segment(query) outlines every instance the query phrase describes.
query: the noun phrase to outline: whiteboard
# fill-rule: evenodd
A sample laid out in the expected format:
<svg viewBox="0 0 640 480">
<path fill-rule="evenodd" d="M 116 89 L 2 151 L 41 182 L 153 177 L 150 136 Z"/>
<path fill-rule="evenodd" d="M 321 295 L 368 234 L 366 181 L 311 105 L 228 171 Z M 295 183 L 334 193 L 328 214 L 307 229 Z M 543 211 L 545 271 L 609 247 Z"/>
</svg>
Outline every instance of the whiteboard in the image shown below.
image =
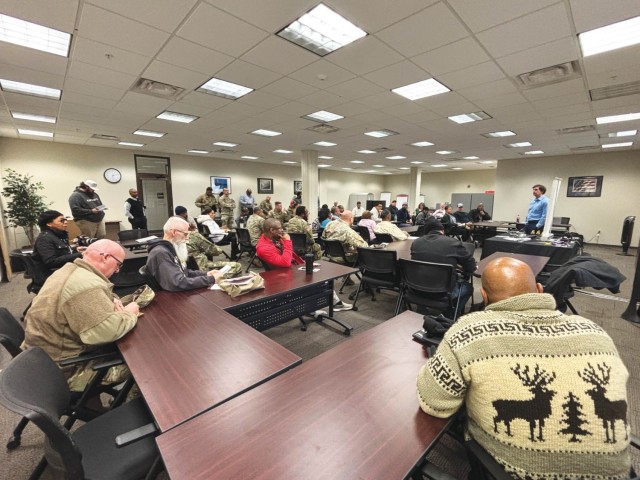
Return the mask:
<svg viewBox="0 0 640 480">
<path fill-rule="evenodd" d="M 408 203 L 408 198 L 409 198 L 407 194 L 398 194 L 396 197 L 397 205 L 402 206 L 403 203 Z"/>
<path fill-rule="evenodd" d="M 385 205 L 390 205 L 391 199 L 391 192 L 381 192 L 379 200 L 382 200 L 386 202 Z"/>
</svg>

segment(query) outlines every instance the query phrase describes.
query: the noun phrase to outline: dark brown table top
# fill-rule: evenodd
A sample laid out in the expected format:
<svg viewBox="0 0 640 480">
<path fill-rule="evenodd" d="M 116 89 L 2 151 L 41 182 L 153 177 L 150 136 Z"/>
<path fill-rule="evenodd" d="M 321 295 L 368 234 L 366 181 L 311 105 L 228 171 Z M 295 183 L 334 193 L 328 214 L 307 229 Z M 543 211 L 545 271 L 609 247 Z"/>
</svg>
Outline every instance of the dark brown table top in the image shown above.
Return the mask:
<svg viewBox="0 0 640 480">
<path fill-rule="evenodd" d="M 542 256 L 515 253 L 511 252 L 495 252 L 490 255 L 482 259 L 478 264 L 477 270 L 474 273 L 475 276 L 480 277 L 488 263 L 497 258 L 506 257 L 510 257 L 524 262 L 531 268 L 535 277 L 544 269 L 550 258 Z"/>
<path fill-rule="evenodd" d="M 254 479 L 344 479 L 348 478 L 385 479 L 403 478 L 440 436 L 449 421 L 429 416 L 420 410 L 416 396 L 416 378 L 419 368 L 426 360 L 426 351 L 411 339 L 411 334 L 422 327 L 422 316 L 413 312 L 404 313 L 343 343 L 296 368 L 158 437 L 157 441 L 168 473 L 173 480 L 248 478 Z"/>
<path fill-rule="evenodd" d="M 133 330 L 118 342 L 118 346 L 138 385 L 161 431 L 165 431 L 299 364 L 301 358 L 214 305 L 196 291 L 188 292 L 159 292 L 144 313 Z"/>
</svg>

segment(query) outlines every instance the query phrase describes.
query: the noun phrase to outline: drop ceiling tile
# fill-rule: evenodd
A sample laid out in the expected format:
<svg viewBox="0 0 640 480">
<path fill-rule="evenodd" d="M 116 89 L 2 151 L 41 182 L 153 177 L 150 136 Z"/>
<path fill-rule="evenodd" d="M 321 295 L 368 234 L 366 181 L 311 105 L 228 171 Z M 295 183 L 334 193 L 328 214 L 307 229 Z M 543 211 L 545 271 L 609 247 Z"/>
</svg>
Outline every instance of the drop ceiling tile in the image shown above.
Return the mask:
<svg viewBox="0 0 640 480">
<path fill-rule="evenodd" d="M 109 45 L 94 41 L 90 39 L 82 37 L 76 37 L 73 59 L 79 61 L 104 68 L 138 76 L 151 61 L 151 57 L 138 54 Z"/>
<path fill-rule="evenodd" d="M 68 63 L 67 58 L 42 52 L 32 49 L 3 42 L 0 42 L 0 59 L 3 64 L 37 71 L 53 75 L 63 76 L 66 71 Z"/>
<path fill-rule="evenodd" d="M 497 59 L 496 62 L 505 70 L 508 75 L 516 75 L 551 66 L 560 64 L 566 62 L 577 60 L 580 55 L 576 37 L 566 37 L 545 44 Z"/>
<path fill-rule="evenodd" d="M 411 60 L 426 71 L 435 76 L 439 75 L 482 63 L 490 59 L 484 50 L 476 40 L 470 37 L 461 40 L 414 57 Z"/>
<path fill-rule="evenodd" d="M 157 59 L 167 63 L 212 76 L 219 70 L 232 62 L 235 58 L 222 53 L 202 46 L 178 37 L 172 37 L 170 41 L 163 47 L 157 56 Z"/>
<path fill-rule="evenodd" d="M 384 92 L 385 89 L 361 77 L 358 77 L 334 86 L 330 90 L 331 92 L 347 99 L 354 99 L 379 93 Z"/>
<path fill-rule="evenodd" d="M 387 0 L 357 0 L 346 2 L 336 2 L 330 7 L 336 9 L 336 11 L 354 23 L 359 27 L 369 33 L 374 33 L 405 18 L 413 15 L 417 12 L 433 4 L 439 0 L 404 0 L 401 2 L 390 2 Z"/>
<path fill-rule="evenodd" d="M 241 57 L 242 60 L 254 64 L 282 75 L 286 75 L 307 65 L 319 59 L 317 55 L 286 40 L 277 36 L 269 36 Z"/>
<path fill-rule="evenodd" d="M 401 62 L 364 75 L 363 77 L 387 89 L 391 89 L 404 86 L 410 84 L 432 78 L 432 76 L 408 60 Z"/>
<path fill-rule="evenodd" d="M 173 32 L 185 16 L 193 7 L 198 0 L 138 0 L 134 1 L 126 0 L 88 0 L 87 2 L 95 5 L 128 18 L 140 21 L 145 24 L 169 32 Z"/>
<path fill-rule="evenodd" d="M 357 99 L 356 102 L 373 108 L 380 109 L 385 109 L 391 106 L 400 105 L 409 101 L 398 95 L 392 92 L 387 91 Z"/>
<path fill-rule="evenodd" d="M 354 74 L 324 59 L 320 59 L 313 63 L 304 67 L 289 75 L 289 77 L 307 84 L 316 88 L 325 89 L 342 82 L 354 78 Z"/>
<path fill-rule="evenodd" d="M 168 33 L 162 31 L 89 4 L 85 4 L 83 8 L 80 23 L 78 29 L 78 35 L 103 43 L 148 56 L 154 56 L 169 37 Z"/>
<path fill-rule="evenodd" d="M 300 101 L 316 108 L 320 110 L 331 110 L 332 106 L 339 105 L 344 101 L 340 97 L 331 93 L 327 91 L 322 90 L 306 96 L 300 100 Z"/>
<path fill-rule="evenodd" d="M 26 111 L 24 110 L 31 107 L 46 110 L 57 110 L 60 104 L 61 103 L 57 100 L 9 92 L 0 91 L 8 108 L 14 111 Z"/>
<path fill-rule="evenodd" d="M 312 9 L 317 4 L 317 0 L 262 0 L 259 2 L 245 2 L 234 0 L 206 0 L 206 2 L 239 18 L 266 31 L 274 33 L 282 29 L 307 11 Z"/>
<path fill-rule="evenodd" d="M 64 82 L 64 76 L 26 68 L 19 66 L 0 63 L 0 78 L 27 83 L 52 88 L 62 89 Z"/>
<path fill-rule="evenodd" d="M 439 76 L 439 81 L 452 90 L 456 90 L 495 81 L 500 80 L 505 78 L 504 74 L 492 60 L 484 63 L 446 74 Z"/>
<path fill-rule="evenodd" d="M 621 21 L 640 15 L 640 3 L 636 0 L 618 0 L 613 4 L 596 0 L 570 0 L 571 9 L 577 33 L 581 33 L 587 31 Z"/>
<path fill-rule="evenodd" d="M 147 95 L 140 94 L 132 92 L 127 92 L 123 98 L 114 109 L 115 110 L 121 112 L 130 112 L 142 115 L 146 115 L 146 114 L 155 116 L 159 114 L 174 102 L 163 99 Z"/>
<path fill-rule="evenodd" d="M 638 71 L 640 67 L 640 45 L 635 45 L 603 54 L 584 58 L 584 68 L 590 89 L 620 84 L 639 80 Z"/>
<path fill-rule="evenodd" d="M 543 9 L 525 16 L 482 32 L 477 35 L 478 40 L 489 52 L 493 57 L 501 57 L 561 38 L 570 36 L 572 33 L 564 4 L 560 3 Z"/>
<path fill-rule="evenodd" d="M 413 102 L 403 102 L 399 104 L 394 104 L 384 107 L 384 110 L 390 115 L 394 116 L 399 117 L 406 120 L 406 117 L 412 115 L 418 115 L 426 110 L 421 106 Z"/>
<path fill-rule="evenodd" d="M 518 92 L 506 94 L 480 99 L 474 101 L 482 110 L 490 112 L 492 108 L 519 104 L 526 103 L 527 99 Z"/>
<path fill-rule="evenodd" d="M 537 0 L 533 2 L 526 0 L 510 0 L 506 2 L 503 0 L 484 0 L 480 2 L 473 0 L 450 0 L 449 2 L 455 11 L 463 20 L 472 31 L 479 32 L 489 28 L 527 14 L 544 7 L 558 2 L 558 0 Z"/>
<path fill-rule="evenodd" d="M 216 74 L 216 78 L 242 85 L 254 89 L 258 89 L 281 78 L 280 74 L 275 73 L 258 66 L 240 60 L 236 60 L 221 70 Z"/>
<path fill-rule="evenodd" d="M 86 95 L 69 91 L 65 91 L 63 99 L 65 105 L 68 104 L 77 104 L 97 107 L 102 108 L 109 110 L 113 108 L 118 104 L 118 100 L 112 100 L 90 95 Z"/>
<path fill-rule="evenodd" d="M 34 23 L 69 33 L 73 33 L 75 24 L 76 14 L 78 7 L 78 0 L 48 0 L 44 9 L 43 4 L 39 2 L 33 2 L 21 0 L 3 0 L 2 5 L 2 13 L 8 15 L 18 18 L 24 19 Z"/>
<path fill-rule="evenodd" d="M 210 77 L 204 74 L 188 70 L 184 68 L 175 66 L 156 60 L 155 59 L 143 73 L 142 77 L 171 85 L 180 87 L 189 90 L 193 90 L 197 88 L 208 81 Z"/>
<path fill-rule="evenodd" d="M 557 97 L 569 94 L 584 92 L 585 90 L 583 79 L 578 78 L 576 79 L 570 80 L 546 86 L 521 90 L 523 95 L 531 101 L 535 101 L 543 99 Z"/>
<path fill-rule="evenodd" d="M 414 56 L 424 52 L 455 41 L 467 36 L 468 32 L 463 25 L 443 3 L 437 3 L 381 31 L 377 35 L 380 39 L 405 56 Z"/>
<path fill-rule="evenodd" d="M 398 62 L 402 61 L 404 57 L 393 50 L 374 36 L 370 35 L 338 50 L 326 58 L 333 63 L 359 75 L 373 71 Z"/>
<path fill-rule="evenodd" d="M 287 114 L 295 118 L 298 118 L 313 112 L 313 107 L 304 103 L 296 101 L 291 101 L 275 107 L 273 109 L 279 112 Z M 309 126 L 319 122 L 310 121 Z"/>
<path fill-rule="evenodd" d="M 471 113 L 479 110 L 477 106 L 473 103 L 467 102 L 462 102 L 464 103 L 453 105 L 429 105 L 429 110 L 446 117 L 467 113 Z M 454 122 L 449 120 L 453 125 L 458 125 Z"/>
<path fill-rule="evenodd" d="M 418 113 L 406 115 L 403 118 L 408 122 L 412 124 L 421 124 L 441 117 L 442 116 L 432 111 L 424 110 Z M 424 140 L 434 143 L 428 136 L 429 135 L 424 135 Z M 419 148 L 425 148 L 424 146 Z"/>
<path fill-rule="evenodd" d="M 136 80 L 135 76 L 115 71 L 73 60 L 70 67 L 68 75 L 69 77 L 96 83 L 126 90 L 130 88 Z"/>
<path fill-rule="evenodd" d="M 625 107 L 629 110 L 640 111 L 640 94 L 624 96 L 592 102 L 593 108 L 595 113 L 602 111 L 608 111 L 615 108 Z"/>
<path fill-rule="evenodd" d="M 542 99 L 531 102 L 535 109 L 539 111 L 547 110 L 569 105 L 584 103 L 589 101 L 589 96 L 585 91 L 576 93 L 568 94 L 557 97 Z"/>
<path fill-rule="evenodd" d="M 282 97 L 261 91 L 255 91 L 239 99 L 238 98 L 238 102 L 258 107 L 265 109 L 270 109 L 284 104 L 288 102 L 288 100 Z"/>
<path fill-rule="evenodd" d="M 212 6 L 201 3 L 177 31 L 178 36 L 210 48 L 214 48 L 227 54 L 237 57 L 242 55 L 268 36 L 268 33 L 253 26 Z"/>
<path fill-rule="evenodd" d="M 191 112 L 194 110 L 202 110 L 209 112 L 217 109 L 230 103 L 232 100 L 200 92 L 190 92 L 182 97 L 179 105 L 185 108 L 189 108 L 190 111 L 175 110 L 181 113 L 186 113 L 194 115 L 199 115 Z"/>
<path fill-rule="evenodd" d="M 510 79 L 503 79 L 457 90 L 458 93 L 471 101 L 479 100 L 490 97 L 494 97 L 498 95 L 503 95 L 515 93 L 518 91 Z"/>
<path fill-rule="evenodd" d="M 316 89 L 304 83 L 292 79 L 288 77 L 283 77 L 260 89 L 261 91 L 274 94 L 291 100 L 299 99 L 316 91 Z"/>
<path fill-rule="evenodd" d="M 336 113 L 349 117 L 371 111 L 373 109 L 370 107 L 354 101 L 341 104 L 337 109 Z M 342 122 L 340 120 L 336 122 Z M 339 125 L 339 123 L 336 124 Z"/>
</svg>

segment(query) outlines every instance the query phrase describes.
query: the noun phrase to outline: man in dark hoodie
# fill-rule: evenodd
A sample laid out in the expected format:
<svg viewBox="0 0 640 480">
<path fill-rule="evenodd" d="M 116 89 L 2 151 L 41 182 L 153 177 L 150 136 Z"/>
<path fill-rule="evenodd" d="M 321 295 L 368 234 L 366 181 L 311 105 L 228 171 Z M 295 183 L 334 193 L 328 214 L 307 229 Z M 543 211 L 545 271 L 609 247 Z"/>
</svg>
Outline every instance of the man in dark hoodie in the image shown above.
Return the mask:
<svg viewBox="0 0 640 480">
<path fill-rule="evenodd" d="M 98 190 L 96 181 L 90 180 L 85 180 L 76 188 L 69 198 L 68 202 L 75 222 L 83 235 L 93 238 L 101 239 L 106 238 L 106 233 L 104 219 L 104 207 L 97 193 Z"/>
<path fill-rule="evenodd" d="M 164 234 L 163 239 L 149 244 L 149 254 L 146 265 L 148 273 L 154 276 L 156 281 L 166 291 L 181 291 L 207 287 L 215 283 L 217 278 L 223 275 L 217 270 L 212 270 L 206 273 L 199 270 L 191 270 L 186 267 L 186 262 L 188 257 L 187 242 L 189 235 L 189 224 L 183 219 L 179 217 L 170 217 L 163 227 Z"/>
</svg>

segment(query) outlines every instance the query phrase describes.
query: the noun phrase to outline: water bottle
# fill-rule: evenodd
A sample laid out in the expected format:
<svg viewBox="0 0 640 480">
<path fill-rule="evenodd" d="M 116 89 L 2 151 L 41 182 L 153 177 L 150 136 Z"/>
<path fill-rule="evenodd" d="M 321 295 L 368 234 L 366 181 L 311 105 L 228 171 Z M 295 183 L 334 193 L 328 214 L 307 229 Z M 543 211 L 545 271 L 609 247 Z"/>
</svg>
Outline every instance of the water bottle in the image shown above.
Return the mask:
<svg viewBox="0 0 640 480">
<path fill-rule="evenodd" d="M 312 274 L 313 272 L 314 255 L 312 254 L 306 254 L 305 257 L 305 268 L 306 274 Z"/>
</svg>

